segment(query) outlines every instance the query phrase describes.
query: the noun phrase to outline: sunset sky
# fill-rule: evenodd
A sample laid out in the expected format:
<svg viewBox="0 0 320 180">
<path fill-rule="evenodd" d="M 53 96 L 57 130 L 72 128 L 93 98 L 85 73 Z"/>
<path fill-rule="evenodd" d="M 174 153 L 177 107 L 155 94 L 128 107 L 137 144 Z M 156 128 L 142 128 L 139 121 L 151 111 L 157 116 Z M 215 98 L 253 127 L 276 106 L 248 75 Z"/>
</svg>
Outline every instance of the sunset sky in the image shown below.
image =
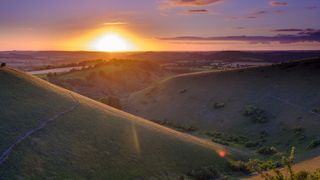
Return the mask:
<svg viewBox="0 0 320 180">
<path fill-rule="evenodd" d="M 0 50 L 112 50 L 114 47 L 104 48 L 112 44 L 118 44 L 119 48 L 114 50 L 142 51 L 151 50 L 171 51 L 206 50 L 279 50 L 320 49 L 320 0 L 192 0 L 0 0 Z"/>
</svg>

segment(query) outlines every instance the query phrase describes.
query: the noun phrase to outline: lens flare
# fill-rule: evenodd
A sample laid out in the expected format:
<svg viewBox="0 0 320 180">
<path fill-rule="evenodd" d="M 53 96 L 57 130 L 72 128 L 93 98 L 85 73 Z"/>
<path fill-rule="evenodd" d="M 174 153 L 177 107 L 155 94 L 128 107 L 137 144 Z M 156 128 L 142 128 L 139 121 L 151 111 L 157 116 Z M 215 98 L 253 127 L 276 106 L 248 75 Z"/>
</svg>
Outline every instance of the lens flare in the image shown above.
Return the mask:
<svg viewBox="0 0 320 180">
<path fill-rule="evenodd" d="M 224 158 L 226 156 L 226 152 L 222 150 L 219 150 L 218 153 L 220 157 Z"/>
</svg>

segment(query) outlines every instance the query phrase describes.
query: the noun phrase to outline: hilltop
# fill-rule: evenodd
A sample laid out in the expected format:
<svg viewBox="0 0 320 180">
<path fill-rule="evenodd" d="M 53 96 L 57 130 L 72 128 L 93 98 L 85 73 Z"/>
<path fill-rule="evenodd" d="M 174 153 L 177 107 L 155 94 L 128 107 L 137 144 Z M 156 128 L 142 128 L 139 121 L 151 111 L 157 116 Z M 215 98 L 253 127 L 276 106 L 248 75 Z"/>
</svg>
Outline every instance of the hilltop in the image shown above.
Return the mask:
<svg viewBox="0 0 320 180">
<path fill-rule="evenodd" d="M 281 153 L 287 151 L 292 146 L 297 146 L 297 160 L 307 159 L 320 154 L 320 133 L 318 129 L 320 125 L 320 59 L 298 61 L 263 67 L 217 72 L 205 72 L 180 75 L 163 81 L 131 95 L 127 100 L 125 110 L 132 113 L 165 125 L 177 127 L 185 126 L 192 127 L 192 133 L 210 138 L 214 141 L 256 151 L 263 148 L 260 153 Z M 276 148 L 278 152 L 267 151 L 272 145 Z"/>
<path fill-rule="evenodd" d="M 49 177 L 55 179 L 108 179 L 175 178 L 183 176 L 196 177 L 198 172 L 202 172 L 200 168 L 206 168 L 206 172 L 224 174 L 228 174 L 226 158 L 231 156 L 232 152 L 220 145 L 212 143 L 169 129 L 146 120 L 112 108 L 75 93 L 61 88 L 35 77 L 13 69 L 1 68 L 0 73 L 0 154 L 0 179 L 45 179 Z"/>
</svg>

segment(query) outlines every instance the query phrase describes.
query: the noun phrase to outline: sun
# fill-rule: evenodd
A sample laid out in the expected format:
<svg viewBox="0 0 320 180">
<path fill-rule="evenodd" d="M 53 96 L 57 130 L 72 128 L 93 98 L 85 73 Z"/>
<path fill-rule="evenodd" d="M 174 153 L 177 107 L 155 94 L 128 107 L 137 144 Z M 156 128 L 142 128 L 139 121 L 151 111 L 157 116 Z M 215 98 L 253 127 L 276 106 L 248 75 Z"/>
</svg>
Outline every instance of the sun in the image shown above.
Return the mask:
<svg viewBox="0 0 320 180">
<path fill-rule="evenodd" d="M 92 50 L 98 51 L 115 52 L 120 52 L 129 51 L 133 50 L 133 47 L 124 37 L 117 33 L 109 32 L 94 40 L 90 46 Z"/>
</svg>

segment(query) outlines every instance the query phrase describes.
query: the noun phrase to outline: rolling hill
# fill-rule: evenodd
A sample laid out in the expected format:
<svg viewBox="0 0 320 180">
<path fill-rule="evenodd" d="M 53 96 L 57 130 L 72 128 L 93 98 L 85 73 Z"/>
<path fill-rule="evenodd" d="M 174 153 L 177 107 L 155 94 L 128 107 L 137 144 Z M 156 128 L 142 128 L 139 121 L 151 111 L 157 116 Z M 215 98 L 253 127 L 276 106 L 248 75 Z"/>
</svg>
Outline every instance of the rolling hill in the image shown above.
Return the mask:
<svg viewBox="0 0 320 180">
<path fill-rule="evenodd" d="M 180 75 L 161 82 L 131 95 L 127 100 L 125 110 L 129 112 L 162 124 L 167 124 L 177 126 L 191 126 L 200 136 L 204 135 L 211 138 L 215 141 L 255 150 L 261 148 L 275 146 L 281 153 L 289 150 L 291 146 L 296 146 L 298 160 L 306 159 L 320 154 L 320 59 L 311 59 L 313 60 L 297 61 L 264 67 L 218 72 L 208 72 Z"/>
<path fill-rule="evenodd" d="M 168 77 L 174 75 L 174 73 L 164 70 L 157 64 L 145 61 L 121 60 L 112 60 L 114 61 L 105 62 L 95 65 L 95 66 L 82 69 L 54 75 L 48 76 L 48 80 L 53 83 L 63 87 L 94 99 L 98 100 L 102 98 L 115 97 L 118 99 L 120 99 L 127 96 L 133 92 L 146 88 L 150 85 Z"/>
<path fill-rule="evenodd" d="M 231 156 L 232 152 L 222 146 L 208 142 L 192 136 L 175 131 L 102 104 L 80 95 L 58 87 L 40 79 L 16 70 L 7 68 L 0 68 L 0 179 L 139 179 L 149 178 L 162 179 L 176 179 L 181 176 L 195 177 L 201 168 L 206 168 L 206 172 L 228 174 L 226 158 Z"/>
</svg>

